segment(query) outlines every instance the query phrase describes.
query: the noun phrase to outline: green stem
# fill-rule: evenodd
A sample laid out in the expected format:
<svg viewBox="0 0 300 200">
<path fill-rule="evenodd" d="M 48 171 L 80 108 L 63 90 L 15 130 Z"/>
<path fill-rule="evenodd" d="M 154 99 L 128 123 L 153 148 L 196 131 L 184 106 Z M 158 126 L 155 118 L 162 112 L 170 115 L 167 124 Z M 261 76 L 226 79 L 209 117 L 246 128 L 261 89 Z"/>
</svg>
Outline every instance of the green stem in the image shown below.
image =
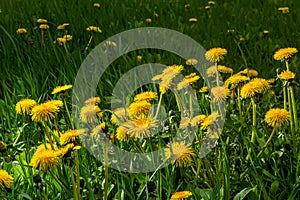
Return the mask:
<svg viewBox="0 0 300 200">
<path fill-rule="evenodd" d="M 296 103 L 295 101 L 293 87 L 291 86 L 289 86 L 289 90 L 291 98 L 292 106 L 294 120 L 295 128 L 296 133 L 298 129 L 297 111 L 296 104 Z"/>
<path fill-rule="evenodd" d="M 77 191 L 76 187 L 76 183 L 74 178 L 73 169 L 72 171 L 72 166 L 69 166 L 70 171 L 71 181 L 72 185 L 73 193 L 75 200 L 79 200 Z"/>
<path fill-rule="evenodd" d="M 155 120 L 156 120 L 158 115 L 161 104 L 163 94 L 161 93 L 160 92 L 160 96 L 159 100 L 158 105 L 154 119 Z"/>
<path fill-rule="evenodd" d="M 75 155 L 75 163 L 76 177 L 77 189 L 78 199 L 80 199 L 80 175 L 79 162 L 79 158 L 78 151 L 76 150 L 74 151 Z"/>
<path fill-rule="evenodd" d="M 51 175 L 56 181 L 64 190 L 70 194 L 71 194 L 71 193 L 66 187 L 56 176 L 51 170 L 50 168 L 49 171 L 49 172 Z"/>
<path fill-rule="evenodd" d="M 283 85 L 283 91 L 284 105 L 284 109 L 287 110 L 286 106 L 287 108 L 286 104 L 287 106 L 287 97 L 286 99 L 287 93 L 286 95 L 287 92 L 286 91 L 287 89 L 285 85 Z"/>
<path fill-rule="evenodd" d="M 255 143 L 256 129 L 256 105 L 254 99 L 255 98 L 251 98 L 252 107 L 253 115 L 252 129 L 251 142 L 254 143 Z"/>
<path fill-rule="evenodd" d="M 64 105 L 69 119 L 70 120 L 72 129 L 74 129 L 74 123 L 69 111 L 66 101 L 66 100 L 67 99 L 63 98 Z"/>
<path fill-rule="evenodd" d="M 109 176 L 108 171 L 108 151 L 106 146 L 104 144 L 104 149 L 105 153 L 104 151 L 105 157 L 104 164 L 105 176 L 104 191 L 104 200 L 107 200 L 108 198 L 108 180 Z"/>
<path fill-rule="evenodd" d="M 238 87 L 237 90 L 238 106 L 240 118 L 241 121 L 243 121 L 242 118 L 242 110 L 241 106 L 240 91 L 240 87 Z"/>
<path fill-rule="evenodd" d="M 46 138 L 47 137 L 53 151 L 55 149 L 54 146 L 54 144 L 53 144 L 51 136 L 49 132 L 48 127 L 44 122 L 45 121 L 42 121 L 42 125 L 44 126 L 46 134 Z"/>
<path fill-rule="evenodd" d="M 287 70 L 289 70 L 289 66 L 288 61 L 285 61 L 286 66 Z"/>
<path fill-rule="evenodd" d="M 293 112 L 291 100 L 291 96 L 289 91 L 289 87 L 288 89 L 287 95 L 288 97 L 288 104 L 289 108 L 290 120 L 290 125 L 293 141 L 294 145 L 295 143 L 294 144 L 295 140 L 294 142 L 295 137 L 294 126 Z"/>
<path fill-rule="evenodd" d="M 217 62 L 215 63 L 216 71 L 216 81 L 218 87 L 219 85 L 219 78 L 220 80 L 219 74 Z"/>
<path fill-rule="evenodd" d="M 270 142 L 276 131 L 276 127 L 275 125 L 270 136 L 266 142 L 261 150 L 257 155 L 257 158 L 263 153 L 267 146 Z"/>
</svg>

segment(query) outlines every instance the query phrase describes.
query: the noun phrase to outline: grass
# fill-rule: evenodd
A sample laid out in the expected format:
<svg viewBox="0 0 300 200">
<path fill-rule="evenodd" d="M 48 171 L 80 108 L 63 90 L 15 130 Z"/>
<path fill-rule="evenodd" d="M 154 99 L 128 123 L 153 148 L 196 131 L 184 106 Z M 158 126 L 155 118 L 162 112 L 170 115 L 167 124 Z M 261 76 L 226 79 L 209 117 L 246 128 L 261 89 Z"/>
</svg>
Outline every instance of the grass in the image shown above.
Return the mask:
<svg viewBox="0 0 300 200">
<path fill-rule="evenodd" d="M 0 140 L 6 144 L 6 151 L 1 151 L 0 168 L 12 175 L 14 180 L 10 188 L 0 188 L 0 197 L 6 199 L 170 199 L 172 194 L 177 191 L 190 190 L 193 194 L 189 199 L 300 199 L 300 189 L 299 129 L 295 129 L 295 124 L 287 123 L 276 129 L 275 135 L 260 156 L 256 157 L 270 136 L 272 128 L 263 120 L 268 109 L 276 107 L 283 108 L 282 82 L 278 79 L 268 92 L 255 98 L 256 108 L 256 123 L 252 128 L 253 120 L 252 107 L 250 99 L 241 99 L 241 116 L 238 109 L 239 104 L 236 98 L 227 98 L 226 107 L 226 118 L 222 133 L 215 148 L 205 158 L 193 157 L 193 162 L 184 167 L 178 167 L 172 164 L 156 171 L 144 173 L 129 173 L 106 167 L 83 147 L 60 159 L 59 167 L 44 171 L 34 169 L 29 165 L 38 145 L 46 143 L 45 130 L 41 123 L 32 122 L 30 116 L 18 115 L 15 110 L 16 103 L 23 98 L 30 98 L 42 103 L 51 99 L 60 99 L 59 95 L 51 95 L 52 90 L 57 86 L 74 83 L 78 70 L 89 52 L 101 42 L 109 37 L 126 30 L 141 27 L 163 27 L 178 31 L 189 36 L 201 44 L 207 50 L 214 47 L 226 48 L 228 52 L 224 59 L 219 63 L 233 69 L 235 73 L 246 68 L 254 69 L 259 72 L 258 77 L 267 79 L 276 78 L 279 67 L 285 70 L 285 63 L 274 60 L 273 55 L 279 48 L 292 47 L 299 48 L 300 27 L 299 22 L 300 6 L 298 1 L 289 0 L 245 1 L 239 0 L 231 1 L 227 0 L 217 1 L 207 10 L 208 1 L 183 1 L 169 0 L 153 1 L 117 0 L 101 1 L 99 10 L 93 7 L 94 1 L 62 0 L 36 1 L 0 1 L 0 78 Z M 153 49 L 141 49 L 127 54 L 117 59 L 105 72 L 98 84 L 97 94 L 101 99 L 100 108 L 105 111 L 101 122 L 106 122 L 107 128 L 104 135 L 116 135 L 117 126 L 111 122 L 110 100 L 113 89 L 122 75 L 139 64 L 154 63 L 185 65 L 185 60 L 169 52 Z M 168 91 L 161 102 L 167 113 L 167 119 L 160 134 L 145 146 L 142 140 L 121 142 L 115 136 L 114 143 L 123 149 L 135 152 L 139 151 L 149 152 L 167 145 L 177 133 L 182 116 L 177 107 L 176 96 Z M 296 74 L 293 85 L 297 115 L 299 111 L 299 55 L 295 54 L 290 63 L 290 70 Z M 212 113 L 207 95 L 197 92 L 206 83 L 202 80 L 193 85 L 199 100 L 199 113 L 207 115 Z M 59 129 L 63 132 L 72 129 L 71 120 L 64 106 L 56 116 Z M 67 32 L 74 38 L 64 46 L 53 42 Z M 136 93 L 150 90 L 159 93 L 157 85 L 148 84 L 134 91 L 131 101 Z M 40 18 L 47 19 L 50 28 L 42 34 L 36 21 Z M 197 130 L 197 138 L 191 146 L 197 153 L 200 147 L 196 140 L 202 141 L 205 131 Z M 103 33 L 92 33 L 85 30 L 91 25 L 99 26 Z M 56 30 L 57 26 L 64 23 L 70 24 L 66 32 Z M 27 28 L 27 34 L 17 34 L 16 30 L 22 27 Z M 285 14 L 277 9 L 284 6 L 289 7 L 289 13 Z M 254 127 L 257 140 L 250 140 Z M 54 130 L 56 125 L 51 121 L 46 124 Z M 196 23 L 188 22 L 191 17 L 198 18 Z M 67 101 L 70 110 L 72 104 L 70 96 Z M 141 62 L 136 61 L 137 54 L 142 56 Z M 190 69 L 183 72 L 185 76 L 194 70 Z M 224 81 L 232 75 L 222 75 Z M 292 100 L 286 108 L 292 110 Z M 146 22 L 146 18 L 152 18 L 151 24 Z M 268 30 L 270 34 L 264 34 L 263 30 Z M 99 152 L 106 153 L 105 148 Z M 184 6 L 190 4 L 189 9 Z"/>
</svg>

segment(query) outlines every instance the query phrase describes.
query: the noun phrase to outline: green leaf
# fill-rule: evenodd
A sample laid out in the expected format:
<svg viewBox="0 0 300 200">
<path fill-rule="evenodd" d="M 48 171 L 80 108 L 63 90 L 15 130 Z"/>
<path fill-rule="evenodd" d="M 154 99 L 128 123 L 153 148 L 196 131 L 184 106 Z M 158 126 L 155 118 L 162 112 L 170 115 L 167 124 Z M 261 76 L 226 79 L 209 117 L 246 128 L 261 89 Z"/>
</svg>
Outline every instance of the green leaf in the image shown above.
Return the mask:
<svg viewBox="0 0 300 200">
<path fill-rule="evenodd" d="M 235 196 L 233 200 L 243 200 L 252 190 L 253 192 L 253 188 L 245 188 L 237 194 Z"/>
<path fill-rule="evenodd" d="M 213 190 L 211 189 L 200 189 L 199 191 L 200 195 L 203 199 L 204 200 L 210 200 L 214 199 L 214 197 Z"/>
<path fill-rule="evenodd" d="M 275 194 L 277 191 L 279 187 L 279 181 L 275 180 L 277 181 L 274 181 L 271 185 L 270 192 L 271 194 Z"/>
</svg>

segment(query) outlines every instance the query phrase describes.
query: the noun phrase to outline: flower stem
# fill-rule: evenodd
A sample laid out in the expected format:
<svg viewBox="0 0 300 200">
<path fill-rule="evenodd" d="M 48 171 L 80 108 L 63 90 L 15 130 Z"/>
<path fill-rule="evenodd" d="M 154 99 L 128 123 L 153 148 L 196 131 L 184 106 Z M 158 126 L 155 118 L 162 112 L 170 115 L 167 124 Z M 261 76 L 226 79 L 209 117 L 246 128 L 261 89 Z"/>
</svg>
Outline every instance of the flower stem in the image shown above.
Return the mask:
<svg viewBox="0 0 300 200">
<path fill-rule="evenodd" d="M 216 71 L 216 83 L 218 87 L 219 85 L 219 74 L 217 62 L 215 63 Z"/>
<path fill-rule="evenodd" d="M 288 69 L 289 71 L 289 66 L 288 61 L 285 61 L 287 71 Z"/>
<path fill-rule="evenodd" d="M 295 125 L 295 130 L 297 133 L 298 127 L 297 112 L 296 103 L 295 101 L 293 87 L 291 86 L 289 86 L 289 90 L 291 98 L 292 107 L 293 113 L 293 117 Z"/>
<path fill-rule="evenodd" d="M 163 94 L 161 93 L 160 92 L 160 96 L 159 100 L 158 105 L 154 119 L 155 120 L 156 120 L 158 115 L 161 104 Z"/>
<path fill-rule="evenodd" d="M 256 130 L 256 105 L 254 99 L 255 98 L 251 98 L 252 107 L 253 115 L 252 129 L 251 142 L 253 143 L 255 142 Z"/>
<path fill-rule="evenodd" d="M 276 129 L 276 127 L 275 125 L 270 136 L 266 142 L 261 150 L 257 155 L 257 158 L 263 153 L 267 146 L 270 142 L 275 133 Z"/>
<path fill-rule="evenodd" d="M 104 144 L 104 155 L 105 153 L 104 157 L 105 155 L 104 160 L 105 158 L 104 163 L 105 176 L 104 191 L 104 200 L 107 200 L 108 198 L 108 177 L 109 179 L 108 174 L 109 176 L 108 171 L 108 150 L 106 146 Z"/>
<path fill-rule="evenodd" d="M 73 191 L 74 198 L 75 200 L 79 200 L 77 191 L 76 187 L 76 183 L 74 178 L 73 169 L 72 171 L 72 166 L 69 166 L 70 172 L 71 180 Z"/>
<path fill-rule="evenodd" d="M 293 141 L 294 142 L 295 142 L 294 139 L 295 139 L 294 126 L 293 111 L 292 109 L 291 96 L 289 91 L 289 87 L 288 89 L 287 95 L 288 97 L 288 104 L 289 108 L 290 120 L 290 125 Z"/>
<path fill-rule="evenodd" d="M 287 89 L 285 85 L 283 85 L 283 91 L 284 105 L 284 109 L 287 110 L 286 106 L 287 108 L 287 97 L 286 99 L 287 93 L 286 95 L 287 92 L 286 91 Z"/>
<path fill-rule="evenodd" d="M 67 99 L 63 98 L 64 105 L 69 119 L 71 124 L 72 129 L 74 129 L 74 123 L 71 116 L 67 105 L 66 100 Z"/>
<path fill-rule="evenodd" d="M 80 199 L 80 177 L 79 162 L 79 157 L 78 152 L 79 151 L 75 150 L 75 163 L 76 177 L 77 189 L 78 199 Z"/>
</svg>

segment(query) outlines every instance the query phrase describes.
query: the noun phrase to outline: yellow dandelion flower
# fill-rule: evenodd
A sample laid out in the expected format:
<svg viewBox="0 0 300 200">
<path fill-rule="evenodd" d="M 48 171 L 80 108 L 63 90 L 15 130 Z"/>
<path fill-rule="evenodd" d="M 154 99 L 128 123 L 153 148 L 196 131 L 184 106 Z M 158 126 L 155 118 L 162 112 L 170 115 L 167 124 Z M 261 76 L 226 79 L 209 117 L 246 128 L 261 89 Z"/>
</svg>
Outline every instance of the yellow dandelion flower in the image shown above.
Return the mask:
<svg viewBox="0 0 300 200">
<path fill-rule="evenodd" d="M 51 120 L 49 119 L 52 119 L 56 117 L 53 115 L 59 112 L 59 110 L 58 106 L 54 105 L 53 103 L 49 103 L 45 102 L 45 103 L 40 104 L 33 107 L 31 111 L 32 116 L 32 120 L 38 122 Z"/>
<path fill-rule="evenodd" d="M 190 125 L 190 118 L 186 117 L 182 117 L 181 119 L 179 128 L 181 129 L 185 129 L 186 128 Z"/>
<path fill-rule="evenodd" d="M 155 17 L 159 17 L 159 14 L 155 12 L 154 11 L 154 15 Z"/>
<path fill-rule="evenodd" d="M 38 146 L 37 147 L 37 151 L 50 150 L 57 150 L 58 149 L 57 145 L 53 144 L 52 145 L 49 143 L 45 143 L 47 144 L 42 144 Z"/>
<path fill-rule="evenodd" d="M 59 45 L 63 45 L 66 44 L 67 41 L 66 38 L 62 38 L 60 37 L 55 40 L 57 41 Z"/>
<path fill-rule="evenodd" d="M 66 35 L 65 35 L 62 37 L 68 41 L 72 40 L 73 36 L 68 34 Z"/>
<path fill-rule="evenodd" d="M 36 169 L 44 171 L 48 170 L 59 165 L 59 156 L 58 152 L 54 151 L 50 149 L 44 149 L 46 150 L 37 151 L 33 156 L 29 165 Z"/>
<path fill-rule="evenodd" d="M 208 10 L 212 7 L 208 5 L 209 6 L 205 6 L 205 9 Z"/>
<path fill-rule="evenodd" d="M 284 123 L 290 120 L 290 115 L 288 111 L 284 109 L 277 108 L 273 108 L 268 111 L 267 112 L 265 116 L 265 120 L 269 126 L 276 127 L 280 126 Z"/>
<path fill-rule="evenodd" d="M 208 50 L 205 55 L 206 59 L 209 61 L 216 63 L 222 60 L 223 60 L 224 56 L 227 54 L 227 50 L 223 48 L 213 48 L 209 50 Z"/>
<path fill-rule="evenodd" d="M 140 62 L 141 62 L 142 58 L 142 56 L 140 55 L 137 56 L 137 61 Z"/>
<path fill-rule="evenodd" d="M 251 79 L 250 78 L 246 76 L 240 75 L 236 75 L 238 74 L 234 75 L 225 80 L 224 85 L 225 87 L 230 89 L 234 89 L 237 85 L 247 81 Z"/>
<path fill-rule="evenodd" d="M 197 22 L 197 18 L 189 18 L 189 22 L 193 23 Z"/>
<path fill-rule="evenodd" d="M 172 194 L 171 199 L 172 200 L 182 200 L 191 196 L 192 196 L 192 192 L 188 191 L 178 191 L 180 192 L 176 192 Z"/>
<path fill-rule="evenodd" d="M 104 115 L 103 114 L 98 106 L 91 104 L 87 104 L 81 108 L 80 114 L 80 118 L 82 122 L 87 123 L 93 123 L 97 122 L 98 118 L 100 118 Z"/>
<path fill-rule="evenodd" d="M 209 1 L 208 4 L 211 5 L 215 5 L 215 2 L 213 1 Z"/>
<path fill-rule="evenodd" d="M 192 73 L 186 76 L 185 77 L 182 81 L 178 83 L 177 88 L 179 90 L 180 90 L 187 87 L 188 86 L 197 81 L 200 79 L 200 76 L 196 75 L 196 73 Z"/>
<path fill-rule="evenodd" d="M 84 102 L 86 103 L 84 104 L 89 105 L 99 104 L 101 101 L 100 97 L 92 97 L 88 99 Z"/>
<path fill-rule="evenodd" d="M 198 115 L 192 118 L 190 124 L 191 122 L 191 126 L 195 126 L 200 124 L 204 122 L 204 121 L 207 116 L 202 114 Z"/>
<path fill-rule="evenodd" d="M 241 71 L 236 74 L 248 75 L 252 77 L 258 76 L 258 72 L 256 70 L 252 69 L 245 69 Z"/>
<path fill-rule="evenodd" d="M 254 97 L 256 94 L 260 94 L 265 92 L 266 90 L 270 88 L 268 81 L 264 79 L 260 78 L 254 78 L 248 83 L 242 86 L 240 95 L 241 95 L 242 98 Z"/>
<path fill-rule="evenodd" d="M 49 29 L 49 26 L 46 24 L 42 24 L 38 27 L 41 29 Z"/>
<path fill-rule="evenodd" d="M 146 20 L 144 20 L 148 23 L 151 23 L 152 21 L 152 19 L 150 18 L 146 18 Z"/>
<path fill-rule="evenodd" d="M 278 75 L 279 78 L 283 80 L 290 81 L 291 81 L 295 78 L 295 74 L 292 72 L 288 70 L 286 70 L 284 71 Z"/>
<path fill-rule="evenodd" d="M 62 147 L 57 150 L 56 149 L 56 153 L 60 156 L 63 156 L 69 153 L 74 149 L 75 145 L 72 143 L 68 143 L 70 144 L 66 144 L 66 145 Z"/>
<path fill-rule="evenodd" d="M 289 48 L 282 48 L 276 51 L 273 56 L 275 60 L 288 61 L 294 54 L 298 52 L 299 51 L 295 48 L 287 47 Z"/>
<path fill-rule="evenodd" d="M 214 112 L 212 113 L 206 117 L 204 119 L 202 123 L 201 122 L 200 130 L 204 130 L 208 128 L 208 127 L 216 122 L 218 117 L 219 117 L 219 114 L 216 112 Z"/>
<path fill-rule="evenodd" d="M 58 107 L 58 108 L 63 106 L 63 101 L 59 100 L 46 100 L 48 101 L 44 102 L 45 104 L 54 105 Z"/>
<path fill-rule="evenodd" d="M 185 7 L 186 8 L 190 8 L 190 4 L 185 4 L 184 8 Z"/>
<path fill-rule="evenodd" d="M 37 19 L 36 22 L 42 24 L 44 24 L 48 22 L 46 19 Z"/>
<path fill-rule="evenodd" d="M 117 45 L 117 43 L 113 41 L 109 41 L 109 40 L 105 42 L 105 46 L 116 47 Z"/>
<path fill-rule="evenodd" d="M 198 60 L 194 58 L 190 58 L 186 60 L 186 65 L 196 65 L 198 62 Z"/>
<path fill-rule="evenodd" d="M 0 185 L 2 185 L 4 187 L 9 188 L 13 182 L 14 179 L 13 178 L 9 173 L 8 175 L 8 172 L 4 170 L 0 169 Z"/>
<path fill-rule="evenodd" d="M 269 79 L 267 80 L 270 85 L 272 85 L 276 83 L 276 79 L 274 78 Z"/>
<path fill-rule="evenodd" d="M 216 66 L 214 65 L 212 66 L 208 68 L 207 68 L 206 72 L 208 76 L 209 77 L 213 77 L 216 73 L 217 71 L 223 73 L 233 73 L 233 72 L 232 68 L 227 67 L 223 65 L 218 65 Z"/>
<path fill-rule="evenodd" d="M 100 3 L 95 3 L 92 5 L 96 8 L 100 8 Z"/>
<path fill-rule="evenodd" d="M 119 126 L 116 130 L 116 138 L 121 141 L 124 141 L 128 139 L 127 130 L 127 128 L 123 126 Z"/>
<path fill-rule="evenodd" d="M 205 86 L 201 88 L 200 88 L 199 92 L 202 93 L 208 93 L 209 91 L 208 92 L 208 88 L 209 87 Z"/>
<path fill-rule="evenodd" d="M 226 31 L 228 32 L 226 33 L 232 34 L 236 31 L 234 29 L 230 29 Z"/>
<path fill-rule="evenodd" d="M 129 106 L 128 113 L 129 111 L 129 116 L 133 119 L 135 119 L 144 114 L 147 115 L 149 113 L 151 106 L 151 105 L 148 101 L 144 100 L 142 101 L 136 101 L 132 102 Z"/>
<path fill-rule="evenodd" d="M 26 34 L 27 32 L 28 31 L 24 28 L 18 28 L 16 32 L 19 34 Z"/>
<path fill-rule="evenodd" d="M 172 65 L 167 67 L 163 70 L 162 74 L 159 74 L 153 77 L 152 80 L 161 80 L 160 85 L 160 91 L 163 95 L 166 92 L 167 88 L 171 87 L 172 81 L 184 68 L 182 65 Z"/>
<path fill-rule="evenodd" d="M 102 33 L 102 31 L 99 27 L 95 26 L 90 26 L 85 29 L 88 31 L 98 33 L 96 32 L 101 33 Z"/>
<path fill-rule="evenodd" d="M 128 109 L 124 108 L 118 108 L 113 111 L 114 112 L 111 116 L 111 119 L 110 119 L 113 124 L 117 124 L 118 125 L 125 121 L 126 117 L 126 113 L 128 112 Z"/>
<path fill-rule="evenodd" d="M 98 135 L 102 133 L 106 126 L 105 122 L 102 122 L 102 123 L 98 125 L 94 128 L 92 130 L 91 135 L 93 138 L 97 138 Z"/>
<path fill-rule="evenodd" d="M 70 143 L 77 143 L 80 136 L 84 134 L 85 132 L 85 130 L 83 129 L 80 129 L 76 130 L 69 130 L 62 134 L 59 139 L 60 139 L 60 144 L 63 145 Z"/>
<path fill-rule="evenodd" d="M 172 159 L 172 164 L 174 164 L 178 167 L 184 167 L 188 165 L 188 164 L 192 162 L 192 158 L 196 155 L 195 154 L 192 148 L 187 145 L 186 145 L 184 141 L 180 142 L 175 142 L 171 144 L 168 144 L 164 151 L 166 158 L 166 160 L 171 159 Z"/>
<path fill-rule="evenodd" d="M 65 28 L 65 26 L 63 25 L 58 25 L 57 28 L 57 30 L 64 30 Z"/>
<path fill-rule="evenodd" d="M 127 121 L 121 125 L 124 127 L 126 127 L 127 131 L 126 133 L 128 137 L 136 139 L 150 137 L 151 135 L 151 130 L 152 130 L 158 127 L 157 126 L 156 121 L 153 121 L 151 118 L 147 117 L 143 117 L 136 119 Z"/>
<path fill-rule="evenodd" d="M 242 37 L 239 39 L 241 42 L 247 40 L 243 37 Z"/>
<path fill-rule="evenodd" d="M 287 7 L 279 7 L 278 10 L 285 14 L 289 13 L 289 8 Z"/>
<path fill-rule="evenodd" d="M 225 100 L 227 95 L 226 92 L 226 90 L 224 86 L 219 86 L 211 88 L 212 100 L 214 102 L 220 102 Z"/>
<path fill-rule="evenodd" d="M 266 35 L 268 35 L 270 32 L 267 30 L 263 30 L 263 34 Z"/>
<path fill-rule="evenodd" d="M 156 92 L 150 91 L 145 91 L 147 92 L 143 92 L 138 94 L 134 97 L 134 101 L 145 101 L 143 100 L 147 101 L 156 100 L 158 99 L 158 96 Z"/>
<path fill-rule="evenodd" d="M 59 93 L 64 92 L 67 90 L 72 88 L 72 85 L 66 85 L 62 86 L 58 86 L 54 88 L 51 94 L 55 94 Z"/>
<path fill-rule="evenodd" d="M 23 99 L 18 102 L 17 103 L 15 109 L 18 114 L 25 114 L 27 115 L 31 113 L 31 109 L 36 105 L 37 105 L 36 101 L 31 99 L 30 99 L 27 98 Z"/>
</svg>

